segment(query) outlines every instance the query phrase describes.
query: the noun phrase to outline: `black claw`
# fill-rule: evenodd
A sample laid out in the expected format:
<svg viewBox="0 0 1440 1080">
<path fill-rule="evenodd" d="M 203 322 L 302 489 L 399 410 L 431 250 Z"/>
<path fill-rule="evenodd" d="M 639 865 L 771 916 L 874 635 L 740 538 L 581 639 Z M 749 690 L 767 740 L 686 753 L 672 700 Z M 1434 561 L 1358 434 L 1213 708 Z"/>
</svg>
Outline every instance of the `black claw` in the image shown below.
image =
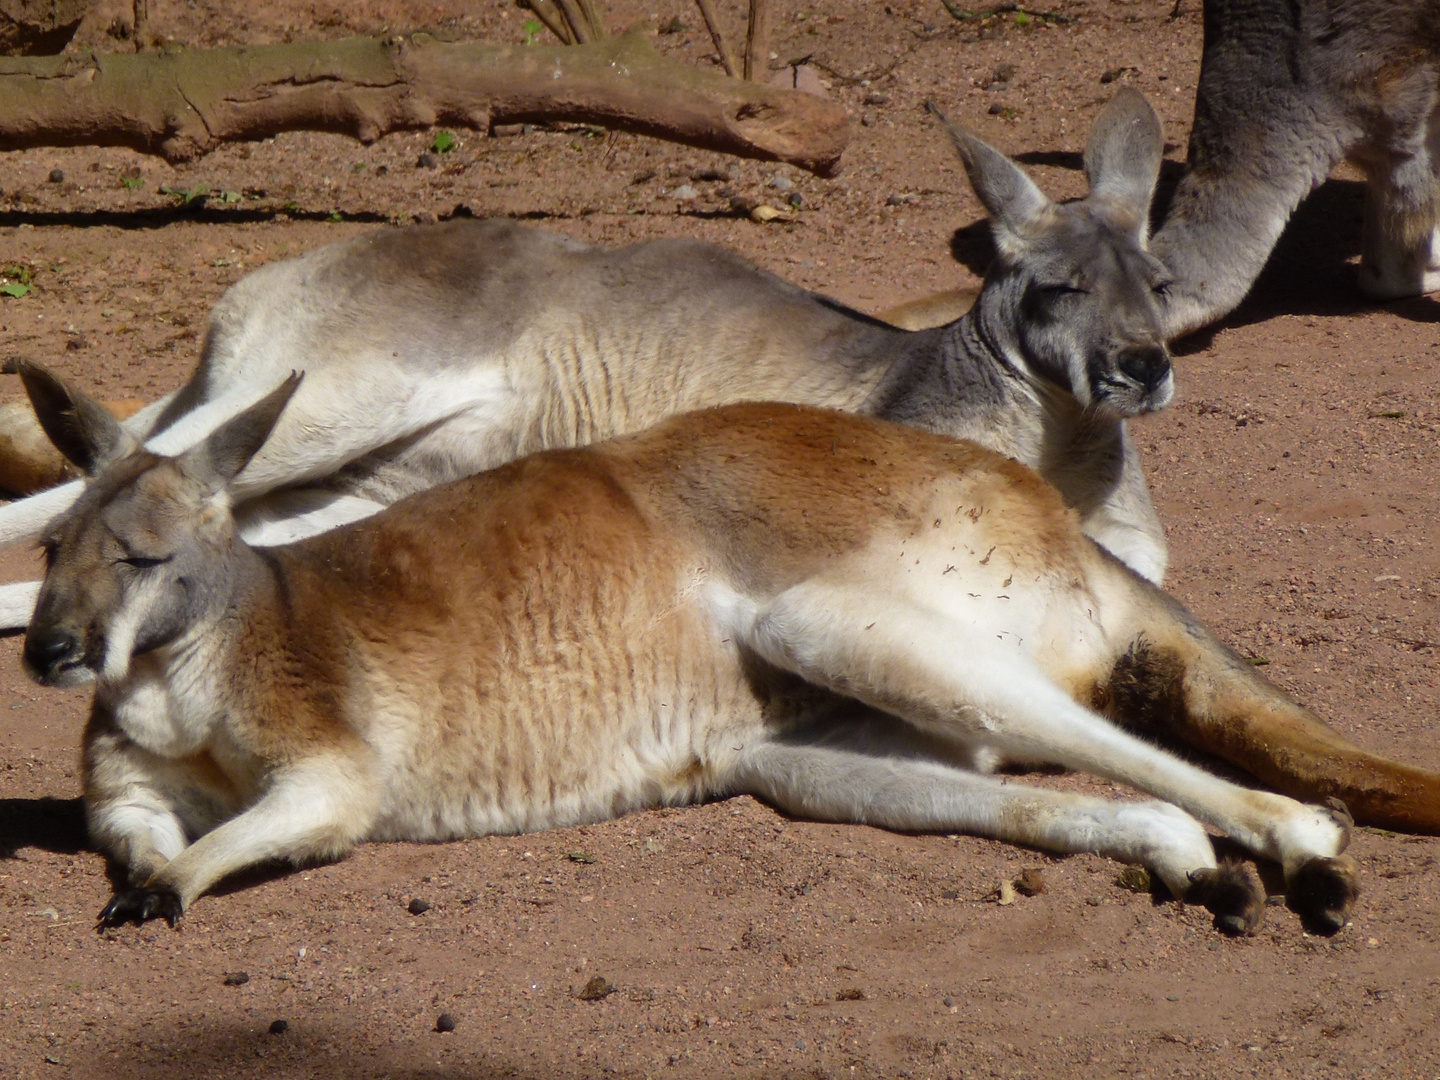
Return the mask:
<svg viewBox="0 0 1440 1080">
<path fill-rule="evenodd" d="M 183 910 L 178 896 L 167 890 L 141 888 L 124 890 L 116 894 L 100 913 L 97 924 L 97 930 L 120 926 L 130 922 L 141 924 L 153 918 L 163 918 L 173 929 Z"/>
<path fill-rule="evenodd" d="M 1287 885 L 1291 907 L 1299 914 L 1306 929 L 1313 933 L 1332 935 L 1340 931 L 1347 923 L 1360 892 L 1357 868 L 1352 860 L 1344 856 L 1331 858 L 1315 858 L 1303 865 Z"/>
<path fill-rule="evenodd" d="M 1253 933 L 1264 916 L 1265 892 L 1254 869 L 1245 863 L 1226 861 L 1217 868 L 1190 872 L 1191 886 L 1185 898 L 1189 902 L 1202 904 L 1213 914 L 1215 928 L 1228 935 L 1239 936 Z"/>
</svg>

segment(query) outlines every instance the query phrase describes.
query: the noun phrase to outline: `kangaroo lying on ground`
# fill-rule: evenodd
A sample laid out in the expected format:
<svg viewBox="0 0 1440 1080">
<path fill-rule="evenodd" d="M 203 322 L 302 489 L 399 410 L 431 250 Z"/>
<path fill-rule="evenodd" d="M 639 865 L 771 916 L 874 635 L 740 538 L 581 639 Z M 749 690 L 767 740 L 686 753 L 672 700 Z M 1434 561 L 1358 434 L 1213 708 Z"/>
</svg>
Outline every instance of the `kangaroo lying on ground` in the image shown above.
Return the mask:
<svg viewBox="0 0 1440 1080">
<path fill-rule="evenodd" d="M 1290 901 L 1314 928 L 1342 927 L 1358 893 L 1343 804 L 1321 808 L 1221 780 L 1119 729 L 1096 710 L 1171 729 L 1242 731 L 1265 716 L 1344 744 L 1217 642 L 1176 603 L 1086 538 L 1056 493 L 1030 470 L 976 446 L 881 422 L 792 405 L 745 404 L 673 418 L 652 431 L 578 450 L 552 451 L 413 496 L 382 514 L 283 548 L 253 549 L 239 538 L 229 488 L 267 438 L 300 380 L 292 378 L 183 455 L 165 459 L 142 449 L 101 406 L 30 365 L 21 370 L 47 433 L 90 478 L 80 499 L 46 531 L 48 570 L 23 650 L 27 667 L 44 684 L 98 683 L 83 750 L 84 796 L 92 838 L 130 874 L 100 923 L 176 917 L 222 877 L 267 859 L 336 859 L 361 840 L 436 840 L 588 823 L 643 808 L 748 792 L 798 817 L 924 830 L 964 830 L 1059 852 L 1090 851 L 1147 865 L 1177 897 L 1205 904 L 1228 932 L 1251 930 L 1264 912 L 1264 893 L 1252 871 L 1218 865 L 1202 821 L 1283 867 Z M 1006 760 L 1057 763 L 1134 785 L 1164 801 L 1121 803 L 983 776 Z M 1415 773 L 1430 785 L 1415 809 L 1440 824 L 1437 777 Z"/>
<path fill-rule="evenodd" d="M 259 269 L 232 287 L 215 309 L 199 367 L 185 387 L 127 420 L 127 430 L 162 453 L 179 453 L 303 366 L 308 376 L 272 438 L 232 488 L 243 531 L 255 543 L 284 542 L 370 513 L 404 495 L 546 448 L 581 444 L 646 427 L 679 411 L 740 400 L 778 399 L 862 412 L 977 441 L 1038 469 L 1080 513 L 1084 530 L 1145 576 L 1158 580 L 1167 562 L 1163 535 L 1123 419 L 1166 405 L 1174 388 L 1154 291 L 1165 284 L 1164 270 L 1144 251 L 1146 216 L 1160 160 L 1159 124 L 1143 96 L 1120 93 L 1097 121 L 1086 156 L 1093 194 L 1082 202 L 1056 206 L 1009 159 L 966 132 L 950 129 L 973 186 L 993 218 L 1000 258 L 971 314 L 944 328 L 907 333 L 782 281 L 720 248 L 688 240 L 656 240 L 613 251 L 498 220 L 381 231 Z M 33 539 L 80 491 L 76 482 L 0 509 L 0 543 Z M 0 589 L 0 623 L 22 628 L 34 604 L 34 586 Z"/>
<path fill-rule="evenodd" d="M 1173 337 L 1215 321 L 1237 306 L 1254 283 L 1294 209 L 1348 155 L 1369 174 L 1359 284 L 1367 294 L 1386 300 L 1440 290 L 1440 0 L 1205 0 L 1203 55 L 1189 153 L 1189 169 L 1150 248 L 1175 276 L 1164 306 L 1166 333 Z"/>
</svg>

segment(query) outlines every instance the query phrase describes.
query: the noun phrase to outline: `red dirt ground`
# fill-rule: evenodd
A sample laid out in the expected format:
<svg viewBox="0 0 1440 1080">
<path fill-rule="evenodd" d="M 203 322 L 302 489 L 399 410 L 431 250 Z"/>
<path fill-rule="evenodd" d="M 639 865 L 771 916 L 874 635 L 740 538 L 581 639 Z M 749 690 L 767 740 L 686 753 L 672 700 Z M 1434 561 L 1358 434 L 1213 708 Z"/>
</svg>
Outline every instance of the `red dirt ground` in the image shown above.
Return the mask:
<svg viewBox="0 0 1440 1080">
<path fill-rule="evenodd" d="M 1221 938 L 1205 914 L 1120 888 L 1116 865 L 1095 857 L 1054 858 L 988 841 L 793 822 L 748 799 L 631 817 L 598 827 L 441 845 L 372 845 L 336 865 L 253 878 L 200 901 L 181 923 L 94 933 L 92 920 L 111 890 L 102 859 L 84 848 L 75 755 L 87 694 L 39 690 L 20 673 L 16 636 L 0 652 L 0 1077 L 1040 1077 L 1435 1077 L 1440 1074 L 1437 841 L 1359 829 L 1353 845 L 1366 889 L 1352 925 L 1330 940 L 1309 936 L 1281 903 L 1252 938 Z M 1200 50 L 1199 0 L 1112 0 L 1055 0 L 1075 22 L 955 22 L 937 0 L 776 2 L 775 65 L 809 56 L 858 121 L 843 175 L 831 181 L 628 136 L 544 131 L 493 139 L 465 131 L 437 170 L 415 167 L 432 134 L 396 135 L 368 148 L 338 137 L 292 134 L 176 168 L 126 151 L 79 149 L 0 154 L 0 264 L 34 268 L 33 292 L 0 302 L 0 352 L 36 358 L 106 395 L 152 397 L 178 384 L 193 363 L 207 311 L 224 288 L 255 266 L 389 221 L 450 214 L 521 215 L 580 238 L 616 243 L 665 234 L 712 238 L 795 280 L 868 310 L 974 280 L 985 259 L 979 208 L 922 101 L 928 97 L 1023 161 L 1056 198 L 1084 191 L 1077 156 L 1096 111 L 1121 82 L 1144 89 L 1165 120 L 1170 178 L 1183 158 Z M 1308 203 L 1249 302 L 1218 329 L 1179 344 L 1177 403 L 1135 427 L 1174 553 L 1169 586 L 1227 640 L 1348 734 L 1388 754 L 1440 768 L 1436 733 L 1440 415 L 1434 400 L 1440 306 L 1431 298 L 1373 307 L 1352 288 L 1362 188 L 1341 172 Z M 257 42 L 406 30 L 518 42 L 526 15 L 503 3 L 152 1 L 154 28 L 181 45 Z M 659 37 L 660 47 L 705 65 L 710 46 L 694 8 L 677 0 L 605 2 L 612 26 L 680 17 L 689 29 Z M 778 176 L 803 197 L 797 222 L 763 225 L 726 214 L 720 187 L 779 203 Z M 1049 892 L 1001 906 L 989 897 L 1026 867 L 1042 867 Z M 237 193 L 240 200 L 177 212 L 159 186 Z M 669 195 L 696 170 L 717 163 L 734 171 L 686 204 Z M 616 989 L 599 1001 L 578 994 L 598 974 Z M 12 578 L 35 570 L 30 554 L 5 555 Z M 740 4 L 722 0 L 720 14 L 739 35 Z M 1066 776 L 1041 780 L 1108 791 L 1110 786 Z M 1000 64 L 1015 66 L 1010 80 L 982 90 Z"/>
</svg>

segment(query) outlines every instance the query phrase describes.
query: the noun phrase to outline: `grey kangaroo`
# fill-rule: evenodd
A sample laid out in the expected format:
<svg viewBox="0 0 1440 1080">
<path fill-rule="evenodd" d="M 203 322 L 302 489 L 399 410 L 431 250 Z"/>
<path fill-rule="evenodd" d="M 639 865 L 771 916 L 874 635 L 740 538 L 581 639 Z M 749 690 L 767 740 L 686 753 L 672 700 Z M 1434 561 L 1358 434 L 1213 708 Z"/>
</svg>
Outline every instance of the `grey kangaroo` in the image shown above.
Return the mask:
<svg viewBox="0 0 1440 1080">
<path fill-rule="evenodd" d="M 1348 155 L 1368 174 L 1359 286 L 1371 296 L 1389 299 L 1440 290 L 1440 0 L 1205 0 L 1203 57 L 1189 150 L 1189 169 L 1150 248 L 1175 277 L 1165 304 L 1164 330 L 1172 337 L 1217 320 L 1238 305 L 1254 282 L 1295 207 Z"/>
<path fill-rule="evenodd" d="M 1123 421 L 1167 404 L 1173 383 L 1156 297 L 1168 275 L 1145 250 L 1146 217 L 1162 151 L 1159 123 L 1143 96 L 1125 91 L 1099 116 L 1085 156 L 1093 190 L 1086 200 L 1057 206 L 1007 157 L 961 129 L 949 128 L 976 192 L 992 216 L 1000 257 L 973 311 L 950 326 L 906 332 L 782 281 L 723 249 L 690 240 L 658 240 L 610 250 L 498 220 L 381 231 L 260 269 L 235 285 L 217 305 L 199 366 L 185 387 L 128 419 L 126 429 L 161 453 L 179 453 L 268 392 L 294 367 L 307 375 L 272 437 L 233 485 L 239 521 L 252 543 L 286 542 L 371 513 L 405 495 L 546 448 L 571 446 L 642 429 L 676 412 L 736 401 L 777 399 L 875 415 L 976 441 L 1038 469 L 1079 513 L 1086 533 L 1150 580 L 1160 580 L 1167 560 L 1163 535 Z M 0 543 L 33 539 L 80 491 L 76 482 L 0 508 Z M 0 589 L 0 622 L 19 628 L 29 620 L 37 584 Z"/>
</svg>

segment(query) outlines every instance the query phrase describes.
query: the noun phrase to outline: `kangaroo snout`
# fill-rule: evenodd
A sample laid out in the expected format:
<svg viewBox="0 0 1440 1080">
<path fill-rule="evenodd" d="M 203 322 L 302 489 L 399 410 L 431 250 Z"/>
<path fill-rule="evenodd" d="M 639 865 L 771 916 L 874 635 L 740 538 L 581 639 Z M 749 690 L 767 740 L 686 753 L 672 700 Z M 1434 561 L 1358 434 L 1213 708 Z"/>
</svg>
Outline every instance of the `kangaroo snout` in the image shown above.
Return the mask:
<svg viewBox="0 0 1440 1080">
<path fill-rule="evenodd" d="M 26 636 L 23 656 L 26 667 L 42 683 L 51 683 L 64 667 L 71 666 L 78 659 L 81 649 L 81 644 L 78 638 L 68 630 L 51 627 L 32 627 Z"/>
<path fill-rule="evenodd" d="M 1171 360 L 1165 348 L 1159 345 L 1127 347 L 1120 352 L 1117 363 L 1120 372 L 1144 388 L 1147 392 L 1156 389 L 1171 372 Z"/>
</svg>

